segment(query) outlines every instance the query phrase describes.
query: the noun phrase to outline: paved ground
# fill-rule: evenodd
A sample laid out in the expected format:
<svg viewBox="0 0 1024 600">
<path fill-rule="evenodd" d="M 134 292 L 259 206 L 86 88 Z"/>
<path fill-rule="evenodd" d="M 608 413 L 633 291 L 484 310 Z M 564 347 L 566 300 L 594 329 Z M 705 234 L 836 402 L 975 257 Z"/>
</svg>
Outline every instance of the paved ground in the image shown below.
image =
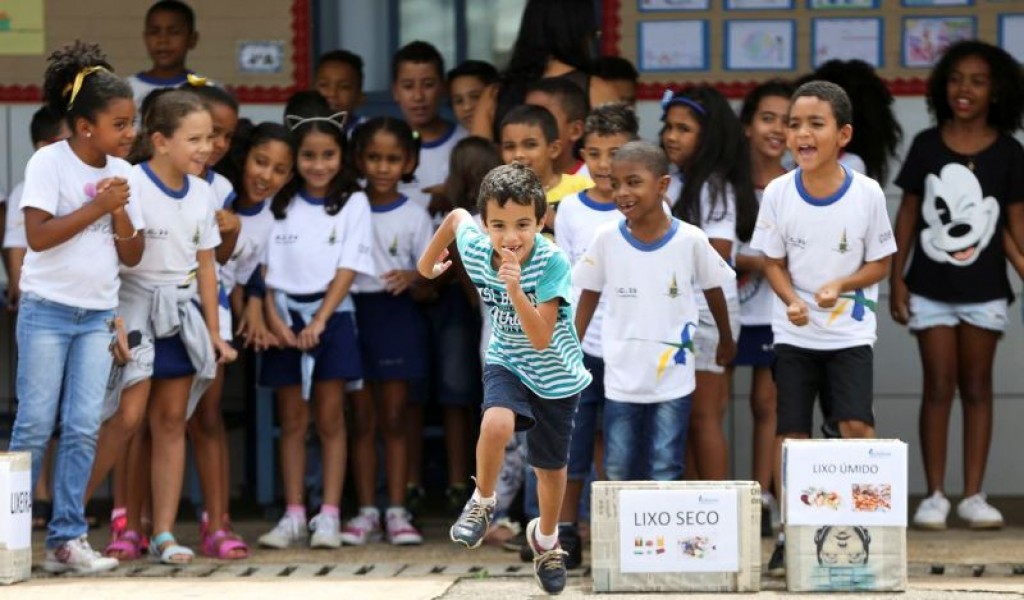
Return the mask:
<svg viewBox="0 0 1024 600">
<path fill-rule="evenodd" d="M 542 597 L 529 565 L 519 562 L 517 555 L 489 546 L 470 552 L 445 541 L 446 521 L 437 519 L 426 522 L 427 543 L 419 547 L 393 548 L 383 543 L 334 551 L 291 550 L 273 551 L 256 549 L 247 562 L 228 563 L 199 557 L 189 568 L 156 566 L 144 560 L 123 565 L 116 572 L 95 578 L 53 578 L 37 571 L 31 581 L 0 590 L 0 600 L 85 600 L 142 595 L 147 599 L 213 599 L 282 600 L 299 597 L 303 600 L 377 598 L 392 600 L 444 599 L 497 600 Z M 909 600 L 941 598 L 1024 598 L 1024 528 L 1015 526 L 996 532 L 971 532 L 959 528 L 937 533 L 909 532 L 907 539 L 911 589 L 900 597 Z M 586 567 L 572 573 L 564 598 L 599 597 L 592 591 Z M 236 526 L 250 542 L 269 527 L 267 523 L 249 520 Z M 783 581 L 764 579 L 762 598 L 785 597 Z M 179 530 L 182 543 L 197 544 L 195 524 L 186 523 Z M 35 537 L 36 563 L 42 562 L 42 537 Z M 856 594 L 849 597 L 861 600 L 888 597 L 893 595 Z M 93 531 L 94 543 L 100 547 L 106 535 L 102 529 Z M 617 598 L 650 598 L 650 595 L 613 595 Z M 765 561 L 772 541 L 765 540 Z"/>
</svg>

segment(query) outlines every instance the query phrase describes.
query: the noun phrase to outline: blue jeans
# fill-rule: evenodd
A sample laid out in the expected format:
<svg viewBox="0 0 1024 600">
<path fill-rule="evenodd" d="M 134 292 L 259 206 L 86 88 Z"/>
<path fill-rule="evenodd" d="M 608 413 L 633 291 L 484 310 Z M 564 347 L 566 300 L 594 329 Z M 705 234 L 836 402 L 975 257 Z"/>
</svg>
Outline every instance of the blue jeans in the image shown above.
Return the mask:
<svg viewBox="0 0 1024 600">
<path fill-rule="evenodd" d="M 92 470 L 106 387 L 112 364 L 112 356 L 109 347 L 112 337 L 108 323 L 114 315 L 114 310 L 91 310 L 63 305 L 27 292 L 21 299 L 16 330 L 19 357 L 17 369 L 16 391 L 19 402 L 10 445 L 10 451 L 29 451 L 32 458 L 32 486 L 39 479 L 44 454 L 55 427 L 59 406 L 62 431 L 57 449 L 53 477 L 53 510 L 46 541 L 47 548 L 54 548 L 88 533 L 83 497 Z M 59 402 L 63 386 L 63 403 Z"/>
<path fill-rule="evenodd" d="M 593 380 L 589 386 L 582 391 L 575 418 L 575 424 L 570 444 L 568 468 L 568 480 L 583 481 L 591 474 L 594 460 L 594 444 L 605 404 L 604 379 L 604 359 L 584 353 L 583 358 L 584 365 L 592 374 Z"/>
<path fill-rule="evenodd" d="M 647 404 L 631 403 L 606 400 L 604 412 L 605 466 L 608 479 L 614 481 L 645 480 L 668 481 L 677 480 L 683 475 L 686 440 L 691 404 L 691 395 L 678 399 Z"/>
</svg>

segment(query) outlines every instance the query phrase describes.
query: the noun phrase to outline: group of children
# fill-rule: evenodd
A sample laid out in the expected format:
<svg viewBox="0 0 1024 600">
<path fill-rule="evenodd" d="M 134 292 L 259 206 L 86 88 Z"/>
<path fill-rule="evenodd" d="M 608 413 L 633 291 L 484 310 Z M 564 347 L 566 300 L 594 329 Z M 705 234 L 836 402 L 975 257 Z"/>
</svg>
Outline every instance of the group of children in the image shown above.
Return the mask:
<svg viewBox="0 0 1024 600">
<path fill-rule="evenodd" d="M 913 519 L 921 527 L 944 527 L 949 506 L 943 491 L 946 427 L 957 383 L 965 406 L 969 476 L 958 514 L 973 527 L 1000 526 L 1003 519 L 980 492 L 991 427 L 991 362 L 1007 309 L 1006 257 L 1024 274 L 1023 149 L 1010 135 L 1021 126 L 1024 86 L 1014 59 L 987 43 L 955 44 L 931 74 L 928 101 L 939 125 L 918 136 L 896 181 L 906 191 L 893 232 L 881 186 L 899 137 L 886 89 L 871 70 L 823 68 L 797 87 L 775 79 L 753 89 L 737 115 L 724 97 L 708 85 L 665 92 L 659 143 L 640 141 L 630 86 L 621 87 L 622 102 L 590 108 L 585 92 L 567 78 L 538 79 L 496 126 L 496 142 L 467 135 L 475 104 L 499 76 L 489 64 L 470 60 L 448 72 L 433 45 L 412 41 L 392 61 L 392 94 L 404 118 L 356 116 L 363 84 L 363 60 L 344 49 L 327 53 L 317 63 L 313 91 L 294 95 L 281 122 L 249 123 L 229 93 L 184 68 L 196 39 L 194 15 L 178 0 L 162 0 L 148 10 L 145 39 L 155 66 L 126 80 L 116 76 L 96 45 L 77 43 L 53 53 L 44 79 L 46 105 L 33 121 L 34 154 L 12 199 L 5 247 L 15 248 L 22 229 L 26 257 L 7 256 L 18 308 L 18 411 L 10 449 L 31 451 L 35 483 L 59 415 L 45 569 L 94 573 L 147 553 L 167 564 L 189 563 L 194 553 L 173 535 L 184 471 L 187 438 L 192 440 L 203 493 L 202 553 L 222 559 L 246 559 L 250 548 L 230 527 L 227 438 L 220 407 L 225 365 L 237 357 L 233 336 L 260 354 L 259 383 L 276 391 L 284 516 L 258 543 L 264 547 L 360 545 L 383 538 L 396 545 L 422 543 L 413 515 L 421 496 L 424 397 L 435 397 L 443 409 L 451 507 L 461 512 L 449 536 L 469 548 L 517 534 L 508 509 L 525 481 L 527 526 L 521 546 L 544 590 L 557 594 L 583 551 L 577 523 L 586 480 L 729 478 L 728 445 L 722 428 L 733 365 L 753 366 L 754 478 L 761 484 L 765 534 L 776 526 L 782 440 L 812 436 L 814 400 L 820 398 L 827 436 L 873 437 L 872 374 L 879 282 L 890 276 L 892 317 L 918 334 L 925 371 L 922 435 L 930 494 Z M 109 545 L 102 554 L 89 547 L 83 503 L 112 472 L 115 505 Z M 322 496 L 316 516 L 306 517 L 307 433 L 312 423 L 319 444 Z M 339 509 L 349 463 L 359 510 L 344 521 Z M 376 496 L 378 446 L 383 450 L 387 505 L 382 518 Z M 482 410 L 474 461 L 469 460 L 474 410 Z M 619 62 L 604 61 L 609 78 L 636 76 Z M 769 570 L 781 571 L 785 536 L 781 533 Z M 447 89 L 457 124 L 440 116 Z"/>
</svg>

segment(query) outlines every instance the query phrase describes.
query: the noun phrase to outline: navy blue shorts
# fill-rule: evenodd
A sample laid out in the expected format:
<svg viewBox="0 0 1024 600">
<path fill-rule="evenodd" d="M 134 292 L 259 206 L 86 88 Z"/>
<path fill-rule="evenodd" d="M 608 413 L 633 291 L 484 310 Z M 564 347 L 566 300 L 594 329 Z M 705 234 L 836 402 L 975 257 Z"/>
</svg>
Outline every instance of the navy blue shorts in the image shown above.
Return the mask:
<svg viewBox="0 0 1024 600">
<path fill-rule="evenodd" d="M 515 414 L 515 431 L 525 431 L 527 442 L 527 462 L 533 467 L 549 470 L 561 469 L 567 465 L 570 441 L 574 425 L 574 418 L 580 394 L 564 398 L 553 399 L 541 398 L 534 393 L 511 371 L 499 365 L 485 365 L 483 372 L 484 393 L 483 412 L 492 407 L 507 408 Z"/>
<path fill-rule="evenodd" d="M 387 292 L 353 294 L 356 310 L 357 331 L 362 360 L 364 378 L 370 380 L 411 380 L 422 379 L 425 375 L 426 334 L 422 314 L 408 293 L 397 296 Z"/>
<path fill-rule="evenodd" d="M 742 326 L 737 343 L 737 354 L 733 364 L 737 366 L 770 367 L 774 359 L 773 342 L 773 333 L 770 325 L 758 325 L 754 326 Z"/>
<path fill-rule="evenodd" d="M 356 337 L 355 322 L 351 312 L 335 312 L 328 320 L 318 345 L 310 352 L 316 360 L 313 375 L 313 381 L 345 380 L 350 381 L 359 379 L 363 376 L 358 343 Z M 271 348 L 266 351 L 261 362 L 260 385 L 275 388 L 301 385 L 301 360 L 302 352 L 294 348 Z M 293 332 L 297 334 L 306 326 L 301 316 L 294 311 L 290 311 Z"/>
<path fill-rule="evenodd" d="M 154 340 L 154 358 L 152 379 L 172 379 L 195 375 L 196 371 L 188 355 L 187 350 L 179 334 L 170 337 Z"/>
<path fill-rule="evenodd" d="M 434 398 L 439 406 L 472 407 L 480 404 L 480 365 L 479 350 L 481 327 L 479 310 L 470 303 L 460 283 L 441 286 L 438 300 L 423 307 L 426 319 L 428 352 L 428 377 L 419 385 L 414 386 L 414 392 L 410 396 L 410 403 L 431 404 Z"/>
</svg>

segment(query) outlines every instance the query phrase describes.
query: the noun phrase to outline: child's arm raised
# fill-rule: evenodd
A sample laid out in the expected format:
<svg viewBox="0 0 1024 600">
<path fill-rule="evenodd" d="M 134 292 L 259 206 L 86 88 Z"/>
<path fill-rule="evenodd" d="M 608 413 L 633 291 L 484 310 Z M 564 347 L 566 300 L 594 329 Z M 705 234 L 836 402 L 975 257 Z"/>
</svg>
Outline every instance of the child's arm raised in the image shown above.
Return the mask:
<svg viewBox="0 0 1024 600">
<path fill-rule="evenodd" d="M 823 285 L 815 294 L 815 300 L 820 308 L 830 308 L 834 307 L 841 293 L 865 288 L 881 281 L 888 275 L 892 260 L 892 256 L 887 256 L 877 260 L 865 262 L 858 271 L 847 277 L 838 279 Z"/>
<path fill-rule="evenodd" d="M 716 350 L 716 364 L 720 366 L 726 366 L 734 359 L 737 351 L 736 344 L 733 338 L 728 312 L 728 308 L 722 287 L 716 287 L 703 290 L 705 298 L 718 330 L 719 340 Z"/>
<path fill-rule="evenodd" d="M 199 262 L 197 275 L 200 300 L 204 318 L 217 358 L 217 363 L 228 363 L 234 361 L 237 357 L 237 352 L 226 342 L 220 337 L 219 318 L 218 287 L 216 276 L 215 258 L 213 249 L 199 250 L 197 256 Z"/>
<path fill-rule="evenodd" d="M 434 279 L 446 271 L 452 265 L 451 260 L 445 260 L 448 256 L 448 247 L 456 240 L 456 233 L 460 224 L 467 221 L 473 224 L 473 217 L 463 209 L 456 209 L 449 213 L 432 237 L 428 246 L 417 263 L 417 269 L 422 276 L 428 279 Z"/>
<path fill-rule="evenodd" d="M 576 310 L 575 325 L 579 339 L 583 339 L 598 305 L 601 296 L 601 292 L 592 290 L 584 289 L 577 303 Z"/>
<path fill-rule="evenodd" d="M 502 252 L 502 263 L 498 271 L 498 276 L 506 285 L 506 290 L 523 327 L 524 332 L 535 350 L 543 350 L 547 348 L 551 341 L 558 315 L 558 310 L 563 299 L 556 298 L 534 305 L 522 289 L 520 284 L 521 268 L 515 253 L 503 247 Z"/>
<path fill-rule="evenodd" d="M 805 326 L 809 321 L 809 310 L 806 304 L 795 291 L 788 271 L 786 258 L 776 258 L 766 257 L 765 268 L 764 272 L 774 292 L 787 307 L 787 317 L 795 326 Z"/>
</svg>

